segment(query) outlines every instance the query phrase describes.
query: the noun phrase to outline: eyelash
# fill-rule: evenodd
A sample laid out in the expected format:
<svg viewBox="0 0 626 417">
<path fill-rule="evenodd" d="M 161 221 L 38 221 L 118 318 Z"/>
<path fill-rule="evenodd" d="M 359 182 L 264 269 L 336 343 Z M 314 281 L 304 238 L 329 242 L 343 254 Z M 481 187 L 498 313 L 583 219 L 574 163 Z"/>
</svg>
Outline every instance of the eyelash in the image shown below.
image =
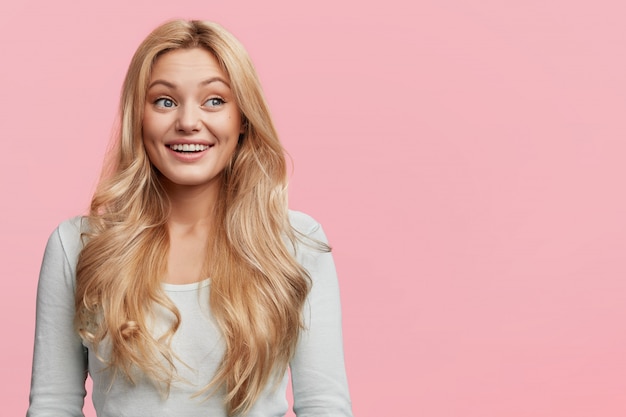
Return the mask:
<svg viewBox="0 0 626 417">
<path fill-rule="evenodd" d="M 219 103 L 215 105 L 208 107 L 214 107 L 225 104 L 225 100 L 220 97 L 211 97 L 205 101 L 205 104 L 210 102 L 213 101 L 219 101 Z"/>
<path fill-rule="evenodd" d="M 160 97 L 154 101 L 154 105 L 158 106 L 156 107 L 168 108 L 172 108 L 176 105 L 175 101 L 168 97 Z M 159 105 L 158 103 L 162 101 L 168 101 L 172 103 L 172 105 L 171 106 Z"/>
</svg>

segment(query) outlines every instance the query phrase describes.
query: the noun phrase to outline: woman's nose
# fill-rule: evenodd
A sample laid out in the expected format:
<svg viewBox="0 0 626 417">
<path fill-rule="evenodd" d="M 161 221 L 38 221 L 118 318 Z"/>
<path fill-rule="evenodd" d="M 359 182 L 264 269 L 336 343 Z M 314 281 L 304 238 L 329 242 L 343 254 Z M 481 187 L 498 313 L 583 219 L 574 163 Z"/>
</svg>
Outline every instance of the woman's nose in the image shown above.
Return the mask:
<svg viewBox="0 0 626 417">
<path fill-rule="evenodd" d="M 201 109 L 195 106 L 184 106 L 179 107 L 176 128 L 178 131 L 191 133 L 199 131 L 201 127 Z"/>
</svg>

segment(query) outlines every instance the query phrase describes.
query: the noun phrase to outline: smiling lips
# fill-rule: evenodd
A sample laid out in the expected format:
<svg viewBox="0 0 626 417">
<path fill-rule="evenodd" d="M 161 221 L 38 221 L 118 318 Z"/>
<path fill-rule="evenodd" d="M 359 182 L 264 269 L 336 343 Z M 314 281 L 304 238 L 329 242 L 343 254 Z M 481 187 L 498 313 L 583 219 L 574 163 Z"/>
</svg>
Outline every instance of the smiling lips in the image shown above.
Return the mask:
<svg viewBox="0 0 626 417">
<path fill-rule="evenodd" d="M 206 150 L 210 147 L 209 145 L 199 144 L 173 144 L 171 145 L 166 145 L 172 150 L 178 152 L 201 152 Z"/>
</svg>

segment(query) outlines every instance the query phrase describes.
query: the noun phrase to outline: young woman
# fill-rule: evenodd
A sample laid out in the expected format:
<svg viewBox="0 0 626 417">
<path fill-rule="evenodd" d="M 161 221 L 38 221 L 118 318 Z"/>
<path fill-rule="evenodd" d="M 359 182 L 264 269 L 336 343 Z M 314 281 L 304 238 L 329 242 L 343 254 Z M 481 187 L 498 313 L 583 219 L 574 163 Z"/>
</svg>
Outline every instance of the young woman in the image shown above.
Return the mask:
<svg viewBox="0 0 626 417">
<path fill-rule="evenodd" d="M 287 210 L 285 158 L 251 61 L 239 42 L 216 23 L 174 20 L 155 29 L 138 48 L 129 67 L 121 97 L 119 143 L 92 200 L 90 215 L 63 222 L 50 237 L 43 260 L 37 298 L 37 320 L 29 416 L 82 416 L 87 372 L 93 380 L 93 401 L 98 417 L 283 416 L 287 412 L 286 387 L 290 368 L 297 416 L 352 416 L 344 367 L 338 287 L 332 258 L 321 227 L 307 215 Z"/>
</svg>

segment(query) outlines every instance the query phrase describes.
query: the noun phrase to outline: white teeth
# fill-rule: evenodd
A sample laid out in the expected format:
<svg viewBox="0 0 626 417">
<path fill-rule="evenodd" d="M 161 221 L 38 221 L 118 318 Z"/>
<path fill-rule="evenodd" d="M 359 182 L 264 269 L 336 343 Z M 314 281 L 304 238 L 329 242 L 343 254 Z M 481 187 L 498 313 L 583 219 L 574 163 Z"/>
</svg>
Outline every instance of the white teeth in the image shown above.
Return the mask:
<svg viewBox="0 0 626 417">
<path fill-rule="evenodd" d="M 169 145 L 170 148 L 175 151 L 192 152 L 203 151 L 209 148 L 209 146 L 208 145 L 196 144 L 172 144 L 174 145 Z"/>
</svg>

